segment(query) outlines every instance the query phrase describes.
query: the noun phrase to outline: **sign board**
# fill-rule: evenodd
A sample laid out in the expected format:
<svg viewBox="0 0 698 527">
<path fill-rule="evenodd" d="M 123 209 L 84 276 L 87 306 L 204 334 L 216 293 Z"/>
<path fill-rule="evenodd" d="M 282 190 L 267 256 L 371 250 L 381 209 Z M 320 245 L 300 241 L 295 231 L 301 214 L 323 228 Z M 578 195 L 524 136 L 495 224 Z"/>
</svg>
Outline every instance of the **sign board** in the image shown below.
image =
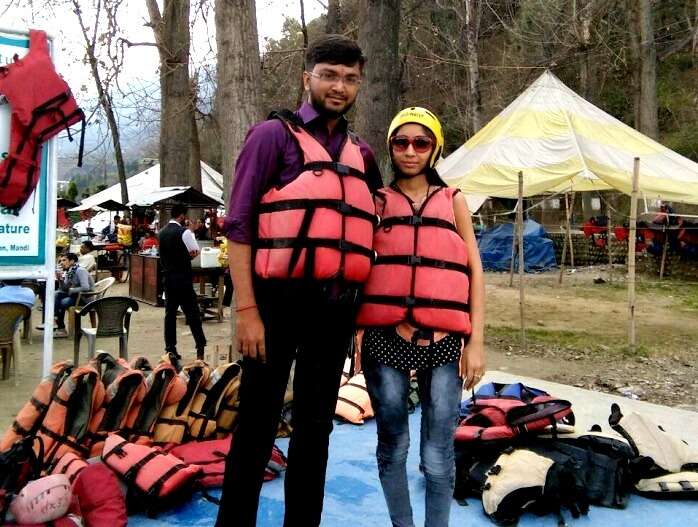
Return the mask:
<svg viewBox="0 0 698 527">
<path fill-rule="evenodd" d="M 46 279 L 46 298 L 51 300 L 54 295 L 56 218 L 56 196 L 57 164 L 55 138 L 43 145 L 40 179 L 36 189 L 21 209 L 15 210 L 0 207 L 0 279 Z M 29 39 L 27 30 L 6 29 L 0 28 L 0 65 L 4 66 L 12 62 L 15 55 L 21 58 L 29 51 Z M 0 156 L 5 157 L 10 149 L 10 122 L 11 108 L 0 92 Z M 51 326 L 47 325 L 44 337 L 43 364 L 44 375 L 48 372 L 52 361 L 52 337 Z M 53 318 L 53 302 L 49 300 L 44 307 L 46 320 L 50 322 Z M 55 50 L 57 45 L 49 35 L 50 50 Z"/>
</svg>

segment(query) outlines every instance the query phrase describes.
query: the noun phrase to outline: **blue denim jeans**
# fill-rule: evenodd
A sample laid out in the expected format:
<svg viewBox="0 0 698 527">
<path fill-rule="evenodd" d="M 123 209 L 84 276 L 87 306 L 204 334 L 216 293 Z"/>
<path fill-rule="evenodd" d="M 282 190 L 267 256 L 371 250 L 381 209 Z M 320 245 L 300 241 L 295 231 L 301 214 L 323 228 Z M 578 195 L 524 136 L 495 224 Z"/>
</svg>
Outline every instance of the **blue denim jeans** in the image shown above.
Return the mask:
<svg viewBox="0 0 698 527">
<path fill-rule="evenodd" d="M 459 366 L 457 361 L 442 366 L 417 372 L 422 413 L 420 447 L 420 468 L 426 479 L 425 527 L 448 527 L 450 509 L 455 481 L 455 468 L 453 436 L 458 419 L 462 382 L 459 376 Z M 410 439 L 409 434 L 407 399 L 409 391 L 409 373 L 379 363 L 367 356 L 363 362 L 364 372 L 376 419 L 378 436 L 377 461 L 381 483 L 393 526 L 398 527 L 414 527 L 407 480 L 406 465 Z"/>
</svg>

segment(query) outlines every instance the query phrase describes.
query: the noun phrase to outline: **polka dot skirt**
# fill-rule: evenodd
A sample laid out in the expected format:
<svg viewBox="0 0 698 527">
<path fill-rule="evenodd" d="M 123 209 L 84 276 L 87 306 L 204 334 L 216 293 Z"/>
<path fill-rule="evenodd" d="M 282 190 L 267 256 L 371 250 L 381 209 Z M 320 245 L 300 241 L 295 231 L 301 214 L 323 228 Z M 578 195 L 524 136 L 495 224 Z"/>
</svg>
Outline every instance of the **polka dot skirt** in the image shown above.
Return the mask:
<svg viewBox="0 0 698 527">
<path fill-rule="evenodd" d="M 395 327 L 389 328 L 373 328 L 365 330 L 362 346 L 362 353 L 382 364 L 404 371 L 430 369 L 459 360 L 461 351 L 462 340 L 460 336 L 451 334 L 436 342 L 425 346 L 415 344 L 403 338 L 396 332 Z"/>
</svg>

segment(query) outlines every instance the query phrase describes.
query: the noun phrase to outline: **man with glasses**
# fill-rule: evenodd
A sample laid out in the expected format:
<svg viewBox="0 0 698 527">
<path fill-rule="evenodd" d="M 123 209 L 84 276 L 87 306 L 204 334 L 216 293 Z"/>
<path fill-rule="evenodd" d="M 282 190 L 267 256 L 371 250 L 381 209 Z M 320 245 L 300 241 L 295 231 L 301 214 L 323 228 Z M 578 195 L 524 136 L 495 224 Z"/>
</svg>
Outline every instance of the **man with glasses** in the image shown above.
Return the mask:
<svg viewBox="0 0 698 527">
<path fill-rule="evenodd" d="M 240 395 L 239 423 L 227 462 L 217 527 L 255 526 L 263 474 L 274 442 L 292 363 L 295 359 L 293 429 L 290 441 L 285 486 L 285 526 L 319 526 L 322 509 L 328 446 L 342 368 L 353 334 L 358 290 L 370 267 L 372 235 L 375 215 L 371 193 L 383 185 L 371 148 L 348 129 L 346 114 L 356 100 L 365 58 L 355 41 L 339 35 L 328 35 L 312 43 L 307 50 L 303 78 L 307 99 L 295 113 L 280 112 L 252 128 L 238 157 L 225 230 L 230 241 L 229 266 L 235 291 L 238 350 L 244 355 Z"/>
</svg>

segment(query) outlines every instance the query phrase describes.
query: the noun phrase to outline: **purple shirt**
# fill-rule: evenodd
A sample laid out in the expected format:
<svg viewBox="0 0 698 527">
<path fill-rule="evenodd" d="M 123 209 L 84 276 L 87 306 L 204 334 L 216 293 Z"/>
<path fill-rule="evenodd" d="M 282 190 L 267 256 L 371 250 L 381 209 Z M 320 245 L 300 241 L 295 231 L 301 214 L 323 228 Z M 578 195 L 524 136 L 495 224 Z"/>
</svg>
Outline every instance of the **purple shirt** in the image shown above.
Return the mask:
<svg viewBox="0 0 698 527">
<path fill-rule="evenodd" d="M 230 196 L 229 208 L 224 225 L 224 232 L 231 241 L 240 243 L 251 244 L 254 237 L 253 229 L 256 221 L 256 209 L 264 193 L 273 186 L 285 185 L 300 175 L 304 161 L 302 153 L 283 122 L 277 118 L 255 124 L 249 131 L 236 163 L 235 177 Z M 347 136 L 347 122 L 345 118 L 340 119 L 330 136 L 324 120 L 310 104 L 304 103 L 295 114 L 304 122 L 306 128 L 329 152 L 333 159 L 337 159 Z M 359 139 L 359 145 L 364 161 L 368 185 L 373 192 L 383 186 L 380 173 L 372 149 L 363 141 Z"/>
</svg>

